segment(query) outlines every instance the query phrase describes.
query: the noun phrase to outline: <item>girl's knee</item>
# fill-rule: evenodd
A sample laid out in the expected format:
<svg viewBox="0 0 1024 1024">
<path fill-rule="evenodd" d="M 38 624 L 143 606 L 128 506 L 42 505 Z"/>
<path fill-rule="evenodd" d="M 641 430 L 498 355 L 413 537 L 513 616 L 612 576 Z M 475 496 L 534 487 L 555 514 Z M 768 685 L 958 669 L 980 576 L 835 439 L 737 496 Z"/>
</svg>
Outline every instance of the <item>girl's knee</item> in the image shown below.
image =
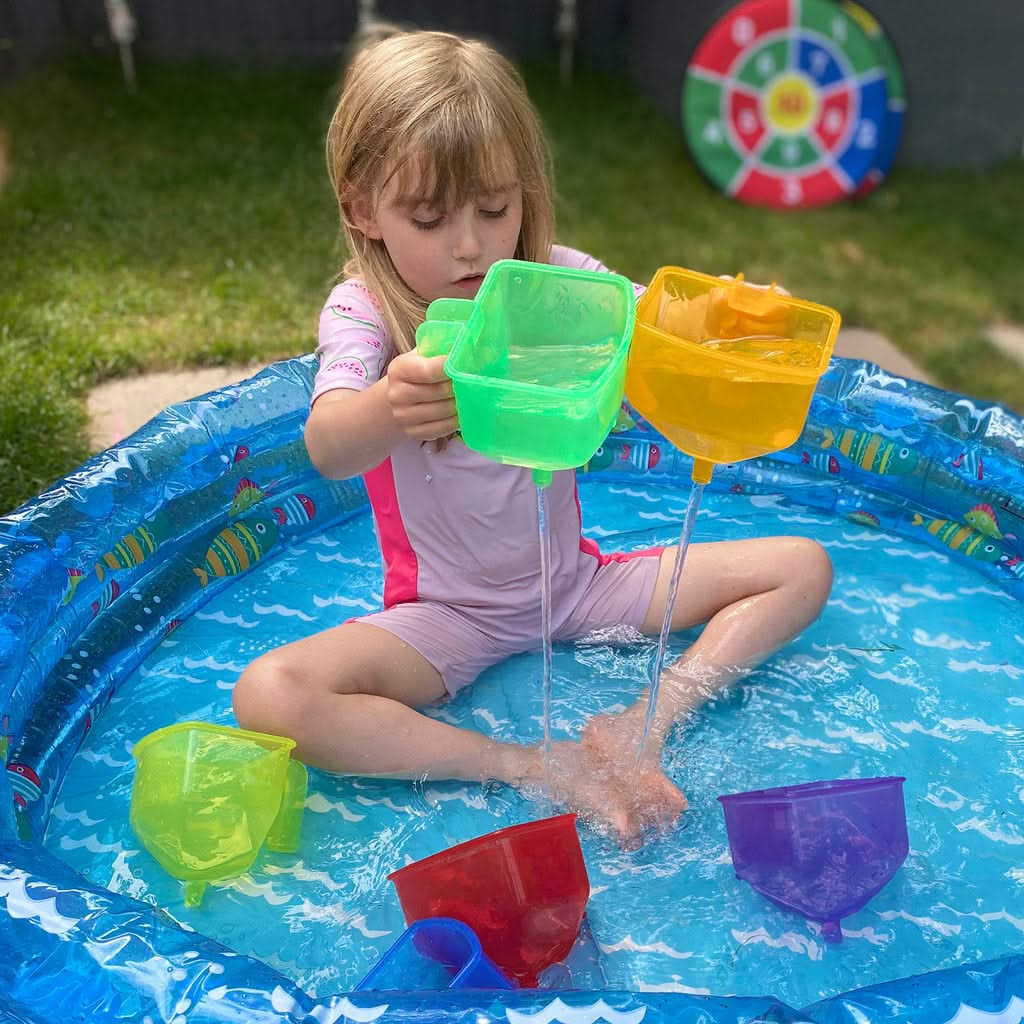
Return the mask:
<svg viewBox="0 0 1024 1024">
<path fill-rule="evenodd" d="M 241 728 L 295 738 L 295 731 L 303 719 L 303 704 L 306 698 L 301 682 L 286 658 L 282 657 L 279 651 L 271 651 L 250 664 L 236 682 L 232 695 L 232 703 L 235 716 Z"/>
<path fill-rule="evenodd" d="M 815 615 L 824 605 L 831 591 L 833 580 L 833 568 L 831 559 L 825 548 L 818 542 L 809 538 L 795 537 L 791 539 L 791 547 L 787 555 L 792 584 L 806 604 L 812 608 Z"/>
</svg>

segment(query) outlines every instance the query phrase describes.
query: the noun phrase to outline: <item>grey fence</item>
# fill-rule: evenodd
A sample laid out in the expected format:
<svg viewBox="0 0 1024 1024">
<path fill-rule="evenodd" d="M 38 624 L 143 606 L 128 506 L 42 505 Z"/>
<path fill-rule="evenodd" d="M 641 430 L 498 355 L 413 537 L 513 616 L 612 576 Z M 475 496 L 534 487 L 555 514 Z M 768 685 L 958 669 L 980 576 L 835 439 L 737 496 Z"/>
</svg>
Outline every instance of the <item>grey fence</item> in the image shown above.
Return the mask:
<svg viewBox="0 0 1024 1024">
<path fill-rule="evenodd" d="M 315 61 L 336 58 L 355 29 L 357 0 L 131 0 L 138 27 L 137 51 L 142 57 L 157 60 L 204 58 L 258 62 L 289 60 Z M 553 52 L 557 0 L 448 0 L 426 3 L 415 0 L 382 0 L 377 5 L 378 15 L 384 19 L 484 36 L 517 58 L 534 58 Z M 67 49 L 104 45 L 107 35 L 103 0 L 0 0 L 0 75 L 9 74 Z M 598 3 L 585 19 L 593 30 Z M 621 5 L 611 2 L 604 5 L 609 11 Z"/>
<path fill-rule="evenodd" d="M 1024 138 L 1024 0 L 873 0 L 873 6 L 903 62 L 909 103 L 901 160 L 918 164 L 977 165 L 1021 155 Z M 357 24 L 357 0 L 130 0 L 139 28 L 136 52 L 145 60 L 181 60 L 200 58 L 254 62 L 337 60 Z M 626 71 L 643 94 L 676 123 L 685 64 L 702 34 L 733 0 L 578 0 L 577 58 L 583 63 Z M 516 59 L 532 59 L 556 53 L 557 0 L 377 0 L 379 16 L 412 25 L 442 28 L 489 38 Z M 73 48 L 108 46 L 103 0 L 0 0 L 0 80 Z"/>
</svg>

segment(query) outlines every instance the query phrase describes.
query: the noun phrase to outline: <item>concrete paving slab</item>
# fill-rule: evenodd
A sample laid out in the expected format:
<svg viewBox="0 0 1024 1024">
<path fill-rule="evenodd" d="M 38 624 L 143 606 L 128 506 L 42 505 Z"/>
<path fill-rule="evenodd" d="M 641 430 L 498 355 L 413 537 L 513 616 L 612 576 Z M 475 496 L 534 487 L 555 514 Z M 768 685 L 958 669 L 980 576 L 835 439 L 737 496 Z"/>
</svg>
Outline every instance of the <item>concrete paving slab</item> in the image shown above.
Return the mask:
<svg viewBox="0 0 1024 1024">
<path fill-rule="evenodd" d="M 835 355 L 853 359 L 863 359 L 875 363 L 891 374 L 931 384 L 935 383 L 934 379 L 915 363 L 883 335 L 877 332 L 861 328 L 841 328 L 834 351 Z"/>
<path fill-rule="evenodd" d="M 1024 327 L 1008 324 L 993 325 L 987 332 L 988 340 L 1010 358 L 1024 366 Z"/>
<path fill-rule="evenodd" d="M 154 373 L 108 381 L 92 390 L 87 398 L 88 431 L 91 450 L 100 451 L 115 444 L 132 433 L 169 405 L 195 397 L 250 377 L 261 369 L 263 364 L 254 363 L 244 366 L 211 367 L 172 372 Z"/>
</svg>

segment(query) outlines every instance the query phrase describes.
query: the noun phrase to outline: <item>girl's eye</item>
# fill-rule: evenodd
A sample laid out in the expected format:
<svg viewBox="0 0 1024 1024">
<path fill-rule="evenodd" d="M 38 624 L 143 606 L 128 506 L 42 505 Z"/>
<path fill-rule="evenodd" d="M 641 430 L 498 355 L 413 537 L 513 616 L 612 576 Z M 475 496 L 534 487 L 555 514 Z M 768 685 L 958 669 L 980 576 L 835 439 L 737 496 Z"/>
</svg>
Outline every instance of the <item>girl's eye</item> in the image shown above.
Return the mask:
<svg viewBox="0 0 1024 1024">
<path fill-rule="evenodd" d="M 496 219 L 504 217 L 508 211 L 508 202 L 500 210 L 495 210 L 481 209 L 479 212 L 485 217 Z"/>
<path fill-rule="evenodd" d="M 421 220 L 414 218 L 412 218 L 411 222 L 413 226 L 420 230 L 428 231 L 438 227 L 442 223 L 443 217 L 439 216 L 429 220 Z"/>
</svg>

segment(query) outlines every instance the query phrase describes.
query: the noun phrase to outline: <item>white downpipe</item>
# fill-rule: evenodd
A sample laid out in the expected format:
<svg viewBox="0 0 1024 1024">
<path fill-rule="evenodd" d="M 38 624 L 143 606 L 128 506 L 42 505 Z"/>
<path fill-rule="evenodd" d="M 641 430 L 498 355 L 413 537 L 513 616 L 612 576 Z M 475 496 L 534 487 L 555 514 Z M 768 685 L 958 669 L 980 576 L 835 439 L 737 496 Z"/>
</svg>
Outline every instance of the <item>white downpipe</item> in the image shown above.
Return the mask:
<svg viewBox="0 0 1024 1024">
<path fill-rule="evenodd" d="M 122 70 L 126 85 L 130 92 L 136 92 L 136 79 L 132 48 L 136 33 L 136 22 L 126 0 L 104 0 L 110 36 L 119 49 Z"/>
<path fill-rule="evenodd" d="M 357 19 L 357 34 L 365 33 L 368 30 L 376 23 L 377 17 L 376 0 L 359 0 Z"/>
<path fill-rule="evenodd" d="M 556 37 L 560 45 L 560 75 L 562 83 L 566 84 L 571 80 L 573 72 L 575 42 L 578 34 L 578 28 L 576 0 L 559 0 L 558 11 L 555 28 Z"/>
</svg>

